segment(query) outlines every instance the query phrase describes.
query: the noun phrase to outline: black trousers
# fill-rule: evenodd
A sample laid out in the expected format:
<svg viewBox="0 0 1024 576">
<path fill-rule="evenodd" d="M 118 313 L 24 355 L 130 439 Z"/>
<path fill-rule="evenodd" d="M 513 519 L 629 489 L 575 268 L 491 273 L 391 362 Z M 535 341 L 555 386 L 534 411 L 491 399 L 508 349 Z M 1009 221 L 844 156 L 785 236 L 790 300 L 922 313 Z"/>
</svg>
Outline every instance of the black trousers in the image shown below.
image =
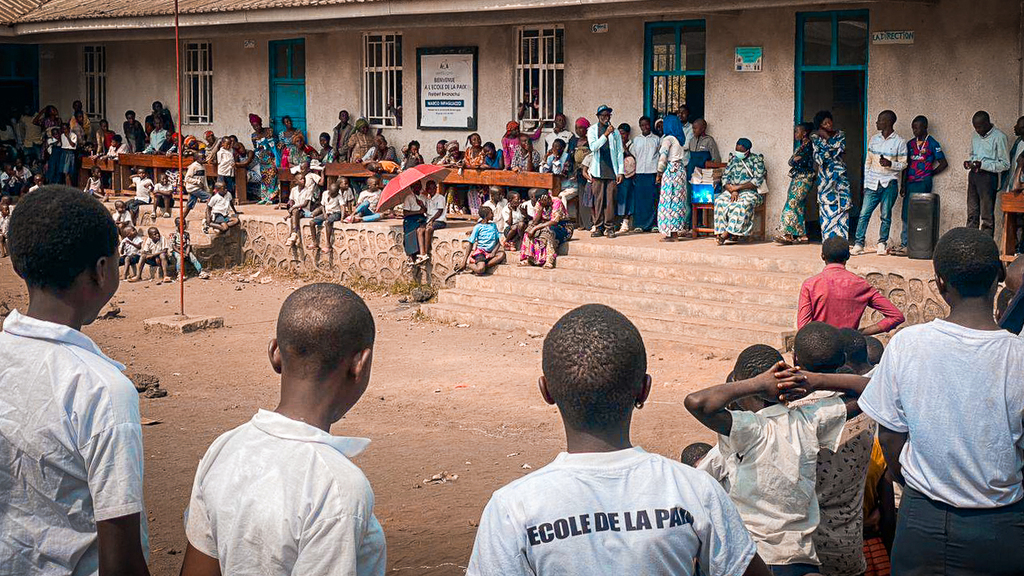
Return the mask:
<svg viewBox="0 0 1024 576">
<path fill-rule="evenodd" d="M 980 220 L 980 230 L 994 237 L 994 212 L 999 178 L 997 174 L 984 171 L 971 171 L 968 175 L 968 186 L 967 227 L 978 229 Z"/>
<path fill-rule="evenodd" d="M 616 211 L 617 203 L 616 198 L 617 188 L 616 179 L 608 179 L 594 178 L 591 185 L 594 198 L 593 214 L 594 216 L 594 230 L 609 229 L 613 229 L 616 225 Z"/>
</svg>

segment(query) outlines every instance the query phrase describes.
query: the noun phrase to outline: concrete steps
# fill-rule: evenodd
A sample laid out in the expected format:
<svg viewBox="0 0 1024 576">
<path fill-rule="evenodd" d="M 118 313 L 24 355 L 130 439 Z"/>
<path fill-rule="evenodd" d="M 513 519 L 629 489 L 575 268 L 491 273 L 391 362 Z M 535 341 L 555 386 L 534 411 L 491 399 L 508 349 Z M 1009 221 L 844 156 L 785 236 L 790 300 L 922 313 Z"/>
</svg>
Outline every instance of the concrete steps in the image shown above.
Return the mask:
<svg viewBox="0 0 1024 576">
<path fill-rule="evenodd" d="M 514 258 L 485 278 L 464 274 L 455 278 L 454 287 L 440 291 L 437 303 L 425 306 L 425 311 L 435 319 L 505 330 L 524 329 L 545 333 L 562 314 L 586 302 L 610 305 L 628 316 L 648 339 L 681 342 L 699 348 L 737 352 L 757 342 L 785 350 L 794 332 L 799 288 L 805 278 L 820 271 L 821 265 L 807 259 L 781 259 L 712 249 L 703 252 L 701 245 L 683 249 L 678 245 L 652 246 L 596 241 L 573 241 L 562 246 L 566 254 L 559 257 L 557 270 L 516 266 Z"/>
</svg>

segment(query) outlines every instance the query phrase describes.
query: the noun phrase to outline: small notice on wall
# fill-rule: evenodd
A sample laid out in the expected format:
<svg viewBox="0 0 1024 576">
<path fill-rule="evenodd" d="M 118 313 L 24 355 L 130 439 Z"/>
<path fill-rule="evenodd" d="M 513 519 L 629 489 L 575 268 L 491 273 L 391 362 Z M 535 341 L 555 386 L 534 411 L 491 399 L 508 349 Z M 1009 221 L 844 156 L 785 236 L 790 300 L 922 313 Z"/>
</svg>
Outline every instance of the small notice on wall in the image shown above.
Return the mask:
<svg viewBox="0 0 1024 576">
<path fill-rule="evenodd" d="M 915 31 L 880 31 L 872 33 L 872 43 L 877 45 L 892 44 L 903 44 L 905 45 L 914 44 L 915 38 Z"/>
<path fill-rule="evenodd" d="M 756 47 L 735 47 L 735 70 L 738 72 L 758 72 L 762 71 L 763 61 L 763 47 L 758 46 Z"/>
</svg>

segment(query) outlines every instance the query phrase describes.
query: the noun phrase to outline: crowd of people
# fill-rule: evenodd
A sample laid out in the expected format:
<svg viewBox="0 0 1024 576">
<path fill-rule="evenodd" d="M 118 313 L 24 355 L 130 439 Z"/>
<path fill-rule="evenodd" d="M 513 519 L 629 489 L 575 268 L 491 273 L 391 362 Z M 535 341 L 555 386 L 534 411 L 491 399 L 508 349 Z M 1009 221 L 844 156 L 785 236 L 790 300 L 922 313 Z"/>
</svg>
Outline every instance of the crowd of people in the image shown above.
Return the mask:
<svg viewBox="0 0 1024 576">
<path fill-rule="evenodd" d="M 998 325 L 993 316 L 998 286 L 1008 275 L 993 239 L 979 230 L 958 227 L 941 237 L 933 255 L 937 289 L 951 309 L 947 317 L 903 329 L 885 347 L 871 335 L 895 329 L 904 318 L 864 281 L 845 271 L 850 245 L 838 235 L 823 242 L 824 271 L 801 288 L 800 320 L 791 361 L 767 345 L 744 349 L 725 383 L 688 394 L 684 404 L 690 413 L 717 436 L 717 445 L 690 444 L 678 461 L 646 452 L 631 442 L 632 416 L 649 400 L 654 384 L 641 334 L 628 318 L 607 306 L 587 304 L 564 315 L 544 337 L 539 394 L 560 412 L 566 448 L 548 465 L 496 490 L 482 513 L 467 571 L 472 576 L 611 573 L 778 576 L 887 574 L 906 576 L 945 574 L 1020 575 L 1024 558 L 1024 339 Z M 148 534 L 143 494 L 143 445 L 136 388 L 80 329 L 93 320 L 119 287 L 119 227 L 101 202 L 75 188 L 48 186 L 23 198 L 9 220 L 7 249 L 29 292 L 28 309 L 8 314 L 0 338 L 0 404 L 6 407 L 0 426 L 0 572 L 147 575 Z M 337 284 L 311 284 L 293 291 L 282 305 L 269 349 L 269 364 L 280 377 L 280 402 L 215 440 L 199 463 L 184 521 L 188 543 L 181 574 L 386 574 L 386 532 L 374 515 L 374 490 L 351 460 L 369 441 L 330 435 L 330 427 L 355 406 L 369 385 L 375 335 L 374 316 L 357 294 Z M 498 235 L 492 208 L 482 205 L 473 243 L 484 244 Z M 860 319 L 868 305 L 883 312 L 884 320 L 862 328 Z M 1015 290 L 1024 282 L 1024 260 L 1009 266 Z M 163 240 L 149 230 L 150 255 Z"/>
</svg>

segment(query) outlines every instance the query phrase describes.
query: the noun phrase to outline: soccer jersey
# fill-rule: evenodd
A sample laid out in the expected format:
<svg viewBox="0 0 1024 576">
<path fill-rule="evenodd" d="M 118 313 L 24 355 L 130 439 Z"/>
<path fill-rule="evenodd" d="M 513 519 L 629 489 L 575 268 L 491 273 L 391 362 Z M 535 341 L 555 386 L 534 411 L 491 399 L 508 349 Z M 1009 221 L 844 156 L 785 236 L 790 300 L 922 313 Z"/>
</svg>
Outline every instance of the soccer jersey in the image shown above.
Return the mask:
<svg viewBox="0 0 1024 576">
<path fill-rule="evenodd" d="M 922 143 L 915 138 L 907 142 L 908 156 L 907 182 L 920 182 L 932 176 L 934 165 L 945 157 L 940 145 L 930 134 Z"/>
</svg>

